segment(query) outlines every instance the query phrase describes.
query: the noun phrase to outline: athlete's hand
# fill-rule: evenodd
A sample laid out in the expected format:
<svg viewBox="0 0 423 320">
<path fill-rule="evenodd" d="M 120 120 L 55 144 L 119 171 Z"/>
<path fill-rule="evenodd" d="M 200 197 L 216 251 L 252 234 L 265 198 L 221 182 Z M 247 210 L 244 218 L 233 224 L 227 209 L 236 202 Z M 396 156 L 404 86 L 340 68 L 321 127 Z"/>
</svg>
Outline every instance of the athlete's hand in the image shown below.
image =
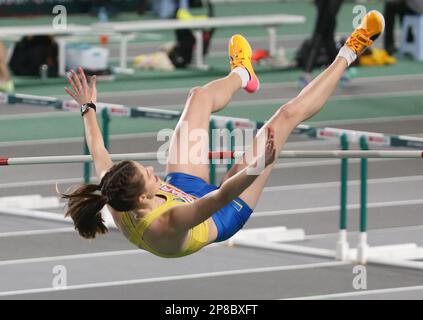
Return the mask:
<svg viewBox="0 0 423 320">
<path fill-rule="evenodd" d="M 85 74 L 82 68 L 79 68 L 79 74 L 73 70 L 68 74 L 67 79 L 73 90 L 69 89 L 70 88 L 65 87 L 65 91 L 76 101 L 81 105 L 91 102 L 96 104 L 97 100 L 96 76 L 92 76 L 90 86 L 88 83 Z"/>
<path fill-rule="evenodd" d="M 272 128 L 271 127 L 267 127 L 266 132 L 267 139 L 266 140 L 265 159 L 265 165 L 266 167 L 275 162 L 276 158 L 276 150 L 274 144 L 274 132 Z"/>
</svg>

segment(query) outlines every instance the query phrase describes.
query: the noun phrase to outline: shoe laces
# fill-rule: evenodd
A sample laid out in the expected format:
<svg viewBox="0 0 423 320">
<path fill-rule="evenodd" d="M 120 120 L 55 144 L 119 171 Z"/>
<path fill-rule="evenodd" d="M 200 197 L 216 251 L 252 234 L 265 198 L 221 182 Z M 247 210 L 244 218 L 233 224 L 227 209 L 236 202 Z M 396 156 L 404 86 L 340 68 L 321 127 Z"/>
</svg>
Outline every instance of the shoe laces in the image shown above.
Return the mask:
<svg viewBox="0 0 423 320">
<path fill-rule="evenodd" d="M 373 42 L 372 40 L 368 38 L 367 33 L 364 29 L 359 29 L 354 32 L 351 36 L 348 41 L 348 44 L 358 50 L 362 48 L 362 47 L 366 47 L 370 46 Z"/>
<path fill-rule="evenodd" d="M 231 62 L 230 62 L 233 67 L 240 65 L 244 66 L 244 63 L 243 63 L 245 59 L 244 57 L 240 57 L 239 54 L 240 53 L 242 53 L 242 50 L 238 52 L 235 52 L 231 57 Z"/>
<path fill-rule="evenodd" d="M 236 60 L 231 60 L 230 63 L 232 67 L 236 67 L 242 65 L 240 66 L 244 66 L 243 60 L 245 59 L 234 59 Z"/>
</svg>

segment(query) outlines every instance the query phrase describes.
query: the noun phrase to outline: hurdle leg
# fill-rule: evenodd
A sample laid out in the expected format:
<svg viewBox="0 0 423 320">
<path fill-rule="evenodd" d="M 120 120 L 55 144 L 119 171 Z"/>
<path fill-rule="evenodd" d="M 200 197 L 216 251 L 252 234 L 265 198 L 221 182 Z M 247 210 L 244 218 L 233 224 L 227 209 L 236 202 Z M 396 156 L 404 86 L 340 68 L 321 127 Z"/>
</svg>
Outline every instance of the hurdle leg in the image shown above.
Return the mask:
<svg viewBox="0 0 423 320">
<path fill-rule="evenodd" d="M 349 249 L 349 245 L 347 235 L 347 206 L 348 172 L 348 159 L 341 159 L 341 197 L 340 220 L 340 226 L 339 237 L 336 248 L 336 260 L 344 261 L 348 259 Z M 348 150 L 348 139 L 346 134 L 341 135 L 341 144 L 342 150 Z"/>
<path fill-rule="evenodd" d="M 125 34 L 121 34 L 120 45 L 120 66 L 121 70 L 130 70 L 127 65 L 128 55 L 127 50 L 128 52 L 128 42 L 131 37 L 130 35 Z"/>
<path fill-rule="evenodd" d="M 58 42 L 58 54 L 59 72 L 59 76 L 65 76 L 66 74 L 66 40 L 62 38 L 59 37 L 57 40 Z"/>
<path fill-rule="evenodd" d="M 66 40 L 63 38 L 58 37 L 57 41 L 59 49 L 59 76 L 63 77 L 66 76 Z"/>
<path fill-rule="evenodd" d="M 368 159 L 364 158 L 361 161 L 361 172 L 360 203 L 360 235 L 359 242 L 357 248 L 357 262 L 361 264 L 366 264 L 368 256 L 369 251 L 369 247 L 367 239 L 367 179 L 368 163 Z M 362 150 L 368 150 L 367 138 L 363 135 L 360 139 L 360 146 Z"/>
<path fill-rule="evenodd" d="M 83 170 L 84 182 L 85 184 L 89 184 L 91 179 L 91 162 L 84 162 L 83 165 Z M 88 146 L 85 139 L 83 145 L 84 143 L 83 149 L 84 155 L 88 155 L 90 154 Z"/>
<path fill-rule="evenodd" d="M 276 56 L 277 50 L 277 35 L 276 28 L 272 26 L 273 27 L 268 27 L 267 30 L 269 37 L 269 53 L 271 57 L 272 57 Z"/>
<path fill-rule="evenodd" d="M 199 69 L 200 70 L 209 70 L 211 66 L 204 64 L 203 55 L 203 49 L 204 51 L 203 42 L 203 31 L 201 30 L 194 30 L 194 34 L 196 41 L 195 63 L 195 68 Z"/>
</svg>

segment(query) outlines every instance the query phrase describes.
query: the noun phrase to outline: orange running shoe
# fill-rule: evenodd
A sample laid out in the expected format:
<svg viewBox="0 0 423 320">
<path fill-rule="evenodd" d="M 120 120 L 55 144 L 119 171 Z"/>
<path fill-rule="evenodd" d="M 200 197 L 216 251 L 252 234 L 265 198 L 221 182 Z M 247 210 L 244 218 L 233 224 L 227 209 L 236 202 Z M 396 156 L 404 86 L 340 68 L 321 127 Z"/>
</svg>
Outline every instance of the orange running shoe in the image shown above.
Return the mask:
<svg viewBox="0 0 423 320">
<path fill-rule="evenodd" d="M 237 67 L 243 67 L 248 71 L 250 78 L 245 88 L 244 88 L 248 93 L 253 93 L 259 90 L 260 83 L 258 78 L 255 73 L 251 62 L 252 52 L 251 46 L 246 39 L 242 36 L 237 34 L 233 36 L 230 40 L 229 45 L 229 55 L 231 59 L 231 70 L 235 69 Z"/>
<path fill-rule="evenodd" d="M 346 46 L 353 50 L 357 55 L 357 56 L 363 53 L 368 47 L 372 45 L 375 40 L 383 33 L 385 26 L 385 22 L 384 18 L 382 14 L 376 10 L 372 10 L 362 19 L 362 23 L 351 35 L 346 42 Z"/>
</svg>

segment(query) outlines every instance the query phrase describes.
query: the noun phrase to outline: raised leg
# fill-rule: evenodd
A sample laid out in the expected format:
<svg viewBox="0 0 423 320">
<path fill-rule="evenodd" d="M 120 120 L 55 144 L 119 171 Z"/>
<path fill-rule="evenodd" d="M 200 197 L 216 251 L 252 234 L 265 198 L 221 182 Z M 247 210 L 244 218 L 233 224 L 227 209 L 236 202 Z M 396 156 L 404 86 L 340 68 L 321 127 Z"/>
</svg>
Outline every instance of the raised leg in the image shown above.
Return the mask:
<svg viewBox="0 0 423 320">
<path fill-rule="evenodd" d="M 245 153 L 247 154 L 257 149 L 257 142 L 260 141 L 269 126 L 273 129 L 275 137 L 275 146 L 277 154 L 280 153 L 290 133 L 303 121 L 311 117 L 322 109 L 325 103 L 337 86 L 337 84 L 347 67 L 347 63 L 345 59 L 341 58 L 337 58 L 333 64 L 314 80 L 301 92 L 299 96 L 282 106 L 258 133 L 253 142 L 250 150 Z M 273 165 L 266 168 L 260 176 L 250 187 L 243 192 L 240 196 L 251 208 L 255 208 L 269 177 L 273 167 Z M 245 157 L 233 167 L 226 178 L 233 175 L 247 165 Z"/>
<path fill-rule="evenodd" d="M 251 64 L 251 58 L 252 50 L 247 40 L 243 37 L 239 35 L 234 35 L 229 42 L 229 53 L 232 71 L 227 77 L 212 82 L 201 88 L 194 88 L 190 94 L 183 113 L 171 140 L 169 151 L 169 156 L 167 168 L 167 173 L 174 172 L 180 172 L 194 175 L 203 179 L 209 182 L 209 163 L 208 159 L 209 143 L 209 137 L 208 139 L 210 117 L 211 113 L 219 111 L 227 105 L 235 92 L 242 88 L 251 93 L 256 92 L 259 88 L 259 80 L 255 74 Z"/>
<path fill-rule="evenodd" d="M 321 110 L 337 86 L 338 82 L 347 68 L 356 58 L 360 54 L 378 38 L 383 31 L 384 27 L 384 18 L 378 11 L 371 11 L 364 18 L 361 25 L 355 30 L 347 41 L 345 46 L 341 50 L 338 56 L 332 64 L 306 87 L 302 90 L 298 96 L 280 108 L 261 130 L 259 131 L 250 148 L 246 153 L 256 155 L 258 141 L 265 141 L 262 136 L 267 132 L 266 128 L 270 126 L 274 132 L 276 153 L 280 153 L 289 135 L 295 127 L 303 121 L 311 117 Z M 264 171 L 260 177 L 247 189 L 239 196 L 252 208 L 254 209 L 268 179 L 273 166 L 269 166 Z M 244 168 L 248 165 L 244 154 L 244 158 L 239 161 L 228 174 L 226 178 L 234 174 Z"/>
<path fill-rule="evenodd" d="M 177 125 L 170 142 L 168 163 L 167 164 L 166 173 L 179 172 L 197 176 L 209 182 L 209 167 L 208 162 L 209 140 L 208 136 L 210 117 L 211 113 L 216 112 L 222 109 L 229 103 L 232 98 L 233 94 L 241 88 L 241 77 L 234 73 L 230 73 L 227 77 L 212 82 L 202 87 L 198 87 L 191 90 L 182 115 Z"/>
</svg>

